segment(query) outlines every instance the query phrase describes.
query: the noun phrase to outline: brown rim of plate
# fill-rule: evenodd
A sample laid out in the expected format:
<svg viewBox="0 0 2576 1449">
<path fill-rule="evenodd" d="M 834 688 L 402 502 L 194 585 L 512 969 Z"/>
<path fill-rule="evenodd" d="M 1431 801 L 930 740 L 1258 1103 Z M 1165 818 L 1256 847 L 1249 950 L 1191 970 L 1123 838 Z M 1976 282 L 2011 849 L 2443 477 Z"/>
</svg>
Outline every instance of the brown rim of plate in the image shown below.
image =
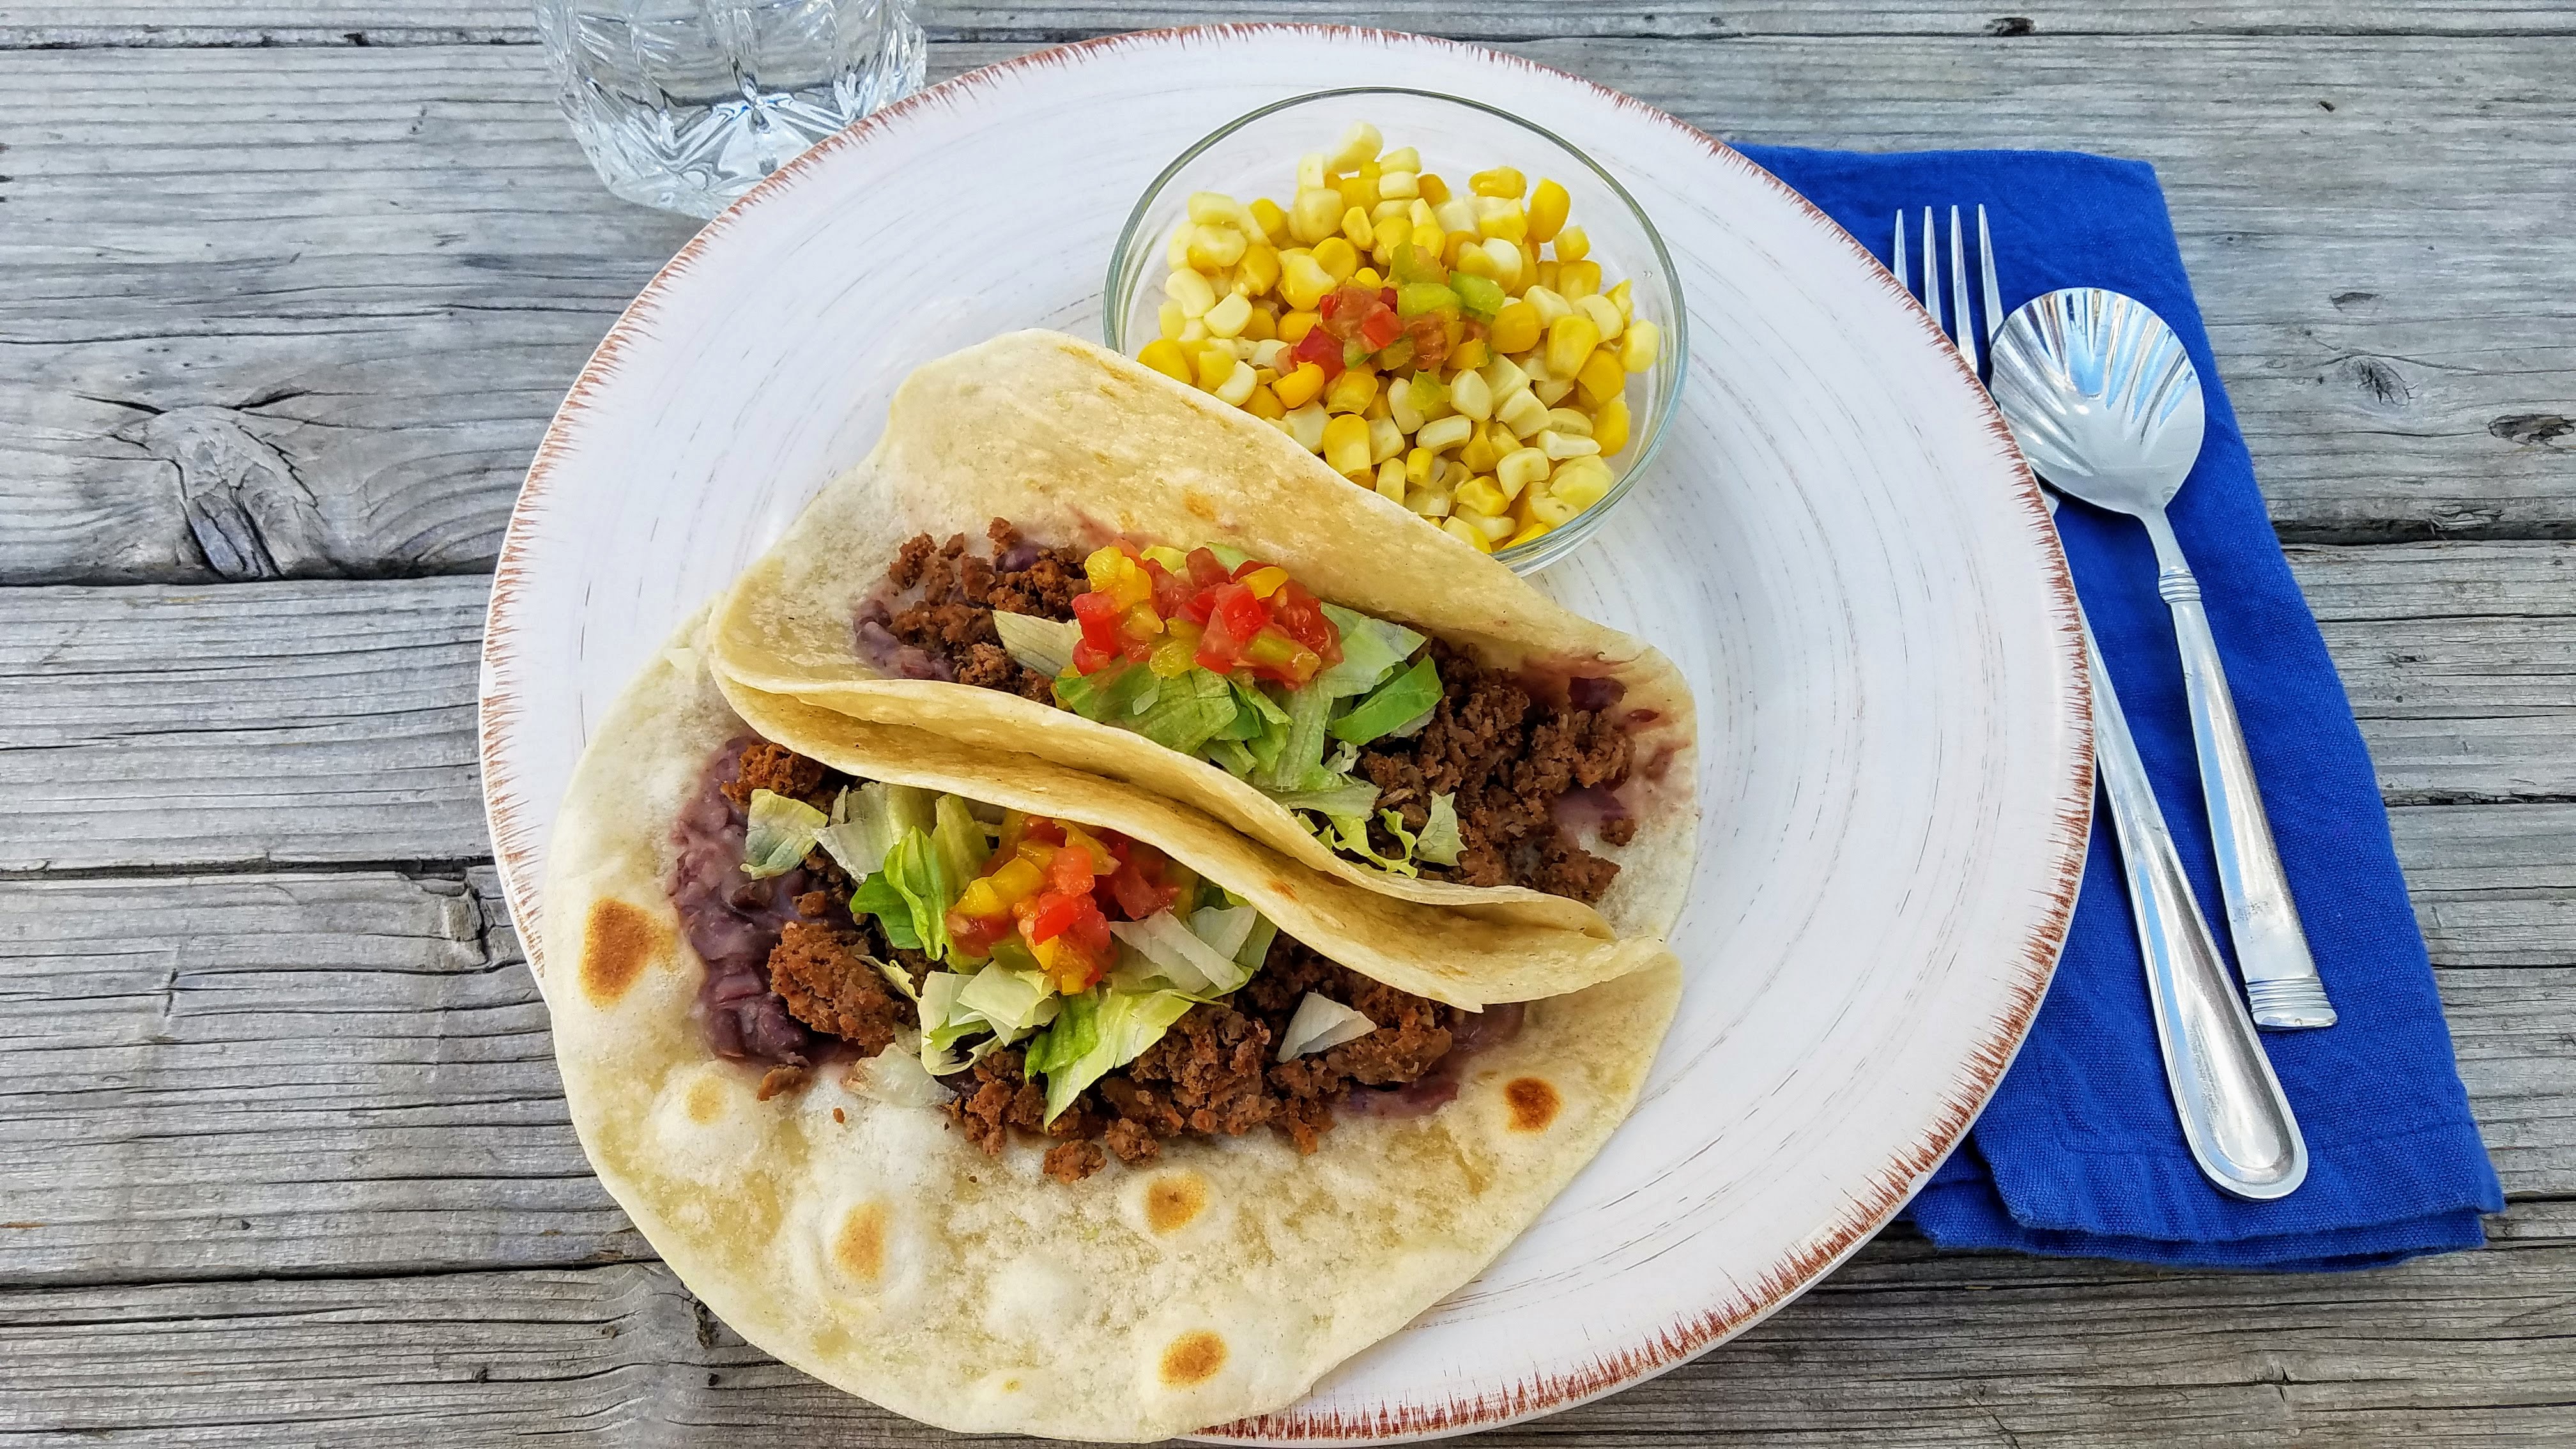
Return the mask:
<svg viewBox="0 0 2576 1449">
<path fill-rule="evenodd" d="M 1576 1406 L 1664 1372 L 1714 1347 L 1786 1305 L 1876 1235 L 1956 1146 L 1999 1084 L 2029 1030 L 2065 942 L 2083 873 L 2094 794 L 2090 692 L 2072 581 L 2042 495 L 2004 420 L 1946 333 L 1865 247 L 1801 194 L 1721 141 L 1654 107 L 1570 72 L 1465 42 L 1357 26 L 1251 23 L 1146 30 L 1059 45 L 962 73 L 863 118 L 790 160 L 720 212 L 666 263 L 627 306 L 582 368 L 534 454 L 497 558 L 483 645 L 478 740 L 487 818 L 505 891 L 533 973 L 543 982 L 543 943 L 531 912 L 537 826 L 511 780 L 501 753 L 503 730 L 514 718 L 511 611 L 526 573 L 527 533 L 554 465 L 568 448 L 567 430 L 657 307 L 662 291 L 748 210 L 804 178 L 819 159 L 1016 70 L 1066 65 L 1083 55 L 1200 37 L 1227 39 L 1283 35 L 1346 36 L 1474 54 L 1523 71 L 1561 78 L 1694 142 L 1720 163 L 1749 172 L 1783 196 L 1865 265 L 1968 381 L 1985 428 L 2012 460 L 2018 498 L 2045 556 L 2062 668 L 2080 686 L 2069 699 L 2079 740 L 2053 832 L 2060 859 L 2042 920 L 2016 953 L 2027 973 L 1943 1100 L 1941 1116 L 1917 1142 L 1872 1173 L 1873 1191 L 1764 1273 L 1749 1291 L 1657 1329 L 1570 1372 L 1534 1376 L 1503 1391 L 1429 1404 L 1384 1406 L 1361 1416 L 1286 1409 L 1204 1429 L 1195 1437 L 1257 1441 L 1340 1441 L 1441 1436 L 1497 1427 Z"/>
</svg>

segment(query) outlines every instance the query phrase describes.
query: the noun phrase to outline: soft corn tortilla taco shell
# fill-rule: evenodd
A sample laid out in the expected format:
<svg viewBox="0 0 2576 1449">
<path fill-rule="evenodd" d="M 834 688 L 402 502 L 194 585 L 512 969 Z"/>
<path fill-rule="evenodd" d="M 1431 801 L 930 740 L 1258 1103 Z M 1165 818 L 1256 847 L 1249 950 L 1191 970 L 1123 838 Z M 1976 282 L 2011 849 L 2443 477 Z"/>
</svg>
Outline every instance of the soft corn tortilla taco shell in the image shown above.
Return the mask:
<svg viewBox="0 0 2576 1449">
<path fill-rule="evenodd" d="M 1525 922 L 1662 937 L 1680 912 L 1696 838 L 1694 710 L 1685 681 L 1659 651 L 1563 609 L 1506 568 L 1371 491 L 1354 487 L 1273 427 L 1134 362 L 1060 333 L 1024 330 L 926 364 L 897 390 L 882 439 L 866 460 L 831 483 L 720 605 L 713 646 L 720 672 L 762 691 L 796 695 L 858 717 L 936 731 L 981 749 L 1027 751 L 1200 807 L 1292 859 L 1403 900 L 1436 906 L 1470 905 Z M 1282 565 L 1321 598 L 1440 637 L 1499 667 L 1616 679 L 1638 766 L 1620 797 L 1639 827 L 1627 846 L 1592 845 L 1622 871 L 1598 910 L 1533 891 L 1414 880 L 1354 862 L 1324 847 L 1286 810 L 1222 769 L 1074 714 L 995 690 L 882 677 L 854 652 L 855 613 L 912 535 L 976 537 L 998 516 L 1043 542 L 1095 545 L 1116 536 L 1180 545 L 1227 544 Z"/>
<path fill-rule="evenodd" d="M 573 1120 L 599 1176 L 689 1289 L 753 1343 L 820 1379 L 909 1416 L 957 1431 L 1145 1441 L 1286 1406 L 1336 1364 L 1394 1332 L 1489 1263 L 1595 1153 L 1633 1104 L 1679 993 L 1678 965 L 1668 955 L 1602 986 L 1532 1004 L 1521 1033 L 1473 1058 L 1458 1098 L 1425 1118 L 1346 1118 L 1305 1158 L 1268 1131 L 1219 1142 L 1173 1141 L 1149 1168 L 1111 1167 L 1072 1187 L 1044 1179 L 1033 1145 L 989 1160 L 934 1110 L 895 1108 L 852 1094 L 827 1071 L 804 1091 L 756 1101 L 760 1068 L 711 1055 L 693 1009 L 704 972 L 666 899 L 670 825 L 713 750 L 743 729 L 688 648 L 673 648 L 612 707 L 579 766 L 549 854 L 547 939 L 558 944 L 546 993 Z M 1124 829 L 1126 821 L 1078 813 L 1068 786 L 1067 815 Z"/>
</svg>

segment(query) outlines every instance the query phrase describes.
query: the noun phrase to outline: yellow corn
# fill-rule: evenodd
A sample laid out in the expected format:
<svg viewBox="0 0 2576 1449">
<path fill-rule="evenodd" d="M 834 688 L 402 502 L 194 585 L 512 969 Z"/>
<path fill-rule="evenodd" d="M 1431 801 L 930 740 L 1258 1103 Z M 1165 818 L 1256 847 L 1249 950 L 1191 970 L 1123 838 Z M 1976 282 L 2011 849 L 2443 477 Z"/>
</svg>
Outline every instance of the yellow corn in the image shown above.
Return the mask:
<svg viewBox="0 0 2576 1449">
<path fill-rule="evenodd" d="M 1607 464 L 1596 458 L 1581 458 L 1567 461 L 1552 481 L 1549 490 L 1554 497 L 1579 509 L 1592 507 L 1604 497 L 1615 479 Z"/>
<path fill-rule="evenodd" d="M 1263 306 L 1254 306 L 1248 317 L 1245 326 L 1238 336 L 1258 342 L 1272 340 L 1276 338 L 1277 315 Z"/>
<path fill-rule="evenodd" d="M 1309 403 L 1291 409 L 1283 422 L 1283 430 L 1302 447 L 1310 452 L 1319 453 L 1323 450 L 1325 433 L 1329 423 L 1328 416 L 1320 404 Z"/>
<path fill-rule="evenodd" d="M 1375 477 L 1375 489 L 1380 495 L 1400 504 L 1405 500 L 1407 486 L 1407 475 L 1404 461 L 1398 458 L 1389 458 L 1379 463 Z"/>
<path fill-rule="evenodd" d="M 1657 359 L 1660 347 L 1660 327 L 1652 321 L 1638 320 L 1630 323 L 1620 343 L 1619 355 L 1622 366 L 1632 373 L 1643 372 L 1652 366 Z"/>
<path fill-rule="evenodd" d="M 1540 522 L 1530 522 L 1511 537 L 1503 547 L 1508 548 L 1516 548 L 1536 540 L 1551 531 L 1551 525 Z"/>
<path fill-rule="evenodd" d="M 1324 374 L 1319 364 L 1309 361 L 1300 364 L 1292 371 L 1280 378 L 1274 387 L 1281 403 L 1291 410 L 1304 406 L 1322 390 L 1325 382 Z"/>
<path fill-rule="evenodd" d="M 1518 242 L 1528 234 L 1528 217 L 1516 200 L 1480 197 L 1475 205 L 1477 227 L 1481 236 Z"/>
<path fill-rule="evenodd" d="M 1167 299 L 1159 304 L 1157 312 L 1158 334 L 1162 339 L 1177 340 L 1188 321 L 1178 303 Z"/>
<path fill-rule="evenodd" d="M 1541 319 L 1534 305 L 1526 300 L 1516 300 L 1505 305 L 1497 314 L 1488 332 L 1490 345 L 1496 353 L 1514 354 L 1526 351 L 1537 344 L 1541 330 Z"/>
<path fill-rule="evenodd" d="M 1179 305 L 1186 319 L 1200 318 L 1216 301 L 1214 289 L 1207 278 L 1193 271 L 1184 269 L 1175 271 L 1166 277 L 1165 288 L 1167 296 Z"/>
<path fill-rule="evenodd" d="M 1471 339 L 1460 342 L 1452 351 L 1449 360 L 1451 366 L 1464 371 L 1471 371 L 1485 365 L 1489 352 L 1488 345 L 1483 339 Z"/>
<path fill-rule="evenodd" d="M 1405 447 L 1405 435 L 1390 415 L 1370 417 L 1371 463 L 1382 463 L 1390 459 L 1399 459 Z"/>
<path fill-rule="evenodd" d="M 1417 514 L 1430 518 L 1444 517 L 1452 511 L 1453 502 L 1450 491 L 1434 485 L 1409 490 L 1404 501 L 1407 508 Z"/>
<path fill-rule="evenodd" d="M 1589 246 L 1588 236 L 1582 228 L 1569 226 L 1560 230 L 1554 240 L 1553 246 L 1556 258 L 1564 264 L 1583 260 L 1588 256 Z"/>
<path fill-rule="evenodd" d="M 1431 484 L 1439 460 L 1437 452 L 1426 446 L 1415 446 L 1407 455 L 1404 461 L 1406 482 L 1412 487 L 1422 487 Z"/>
<path fill-rule="evenodd" d="M 1516 495 L 1520 489 L 1547 479 L 1551 464 L 1546 452 L 1534 447 L 1522 447 L 1502 458 L 1496 466 L 1497 481 Z"/>
<path fill-rule="evenodd" d="M 1530 197 L 1528 236 L 1534 242 L 1545 243 L 1555 237 L 1566 221 L 1570 208 L 1570 196 L 1562 185 L 1552 180 L 1542 179 Z"/>
<path fill-rule="evenodd" d="M 1295 310 L 1282 314 L 1277 325 L 1277 337 L 1281 341 L 1292 346 L 1301 341 L 1307 333 L 1320 322 L 1319 314 L 1310 310 Z"/>
<path fill-rule="evenodd" d="M 1541 260 L 1534 245 L 1524 239 L 1515 243 L 1521 259 L 1518 279 L 1514 286 L 1523 289 L 1537 281 L 1538 270 Z"/>
<path fill-rule="evenodd" d="M 1280 294 L 1296 311 L 1291 316 L 1312 316 L 1322 297 L 1331 292 L 1338 282 L 1328 269 L 1309 251 L 1293 251 L 1282 254 L 1282 274 L 1279 286 Z"/>
<path fill-rule="evenodd" d="M 1508 507 L 1510 502 L 1497 487 L 1494 479 L 1478 476 L 1457 487 L 1453 495 L 1455 505 L 1459 510 L 1487 516 L 1501 515 Z"/>
<path fill-rule="evenodd" d="M 1347 476 L 1370 468 L 1368 427 L 1365 420 L 1349 413 L 1330 417 L 1324 427 L 1323 457 L 1329 467 Z"/>
<path fill-rule="evenodd" d="M 1241 259 L 1247 248 L 1247 240 L 1241 232 L 1229 227 L 1201 225 L 1195 228 L 1187 253 L 1191 266 L 1203 272 L 1216 272 L 1232 266 Z"/>
<path fill-rule="evenodd" d="M 1335 285 L 1348 281 L 1358 266 L 1357 249 L 1347 239 L 1337 236 L 1330 236 L 1317 243 L 1314 249 L 1313 258 Z"/>
<path fill-rule="evenodd" d="M 1474 421 L 1462 415 L 1453 416 L 1426 422 L 1416 434 L 1414 440 L 1418 447 L 1434 454 L 1471 441 L 1477 433 Z"/>
<path fill-rule="evenodd" d="M 1421 198 L 1435 207 L 1449 201 L 1451 194 L 1444 180 L 1435 173 L 1420 173 L 1417 178 L 1417 184 Z"/>
<path fill-rule="evenodd" d="M 1269 292 L 1279 279 L 1281 272 L 1280 256 L 1276 248 L 1266 245 L 1254 245 L 1247 248 L 1242 258 L 1238 275 L 1251 296 L 1258 297 Z"/>
<path fill-rule="evenodd" d="M 1361 267 L 1349 277 L 1350 282 L 1373 291 L 1382 287 L 1384 283 L 1380 274 L 1371 267 Z"/>
<path fill-rule="evenodd" d="M 1212 391 L 1227 381 L 1240 360 L 1235 357 L 1230 347 L 1202 345 L 1195 355 L 1195 381 L 1201 388 Z"/>
<path fill-rule="evenodd" d="M 1421 164 L 1418 148 L 1408 146 L 1383 152 L 1376 158 L 1379 165 L 1386 171 L 1419 172 Z"/>
<path fill-rule="evenodd" d="M 1344 209 L 1357 208 L 1364 210 L 1378 201 L 1374 178 L 1355 174 L 1341 178 L 1337 185 L 1336 192 Z"/>
<path fill-rule="evenodd" d="M 1462 370 L 1455 377 L 1450 386 L 1451 403 L 1459 415 L 1481 422 L 1492 417 L 1493 400 L 1490 389 L 1481 376 L 1473 371 Z"/>
<path fill-rule="evenodd" d="M 1534 270 L 1533 286 L 1555 291 L 1561 284 L 1561 264 L 1553 259 L 1547 259 L 1539 262 Z"/>
<path fill-rule="evenodd" d="M 1508 289 L 1515 288 L 1526 279 L 1523 253 L 1517 244 L 1499 237 L 1485 239 L 1482 248 L 1493 264 L 1493 277 Z"/>
<path fill-rule="evenodd" d="M 1334 171 L 1349 171 L 1378 158 L 1382 147 L 1382 136 L 1376 127 L 1364 121 L 1352 123 L 1345 131 L 1336 149 L 1324 163 Z"/>
<path fill-rule="evenodd" d="M 1184 383 L 1194 382 L 1191 361 L 1178 343 L 1168 338 L 1161 338 L 1145 345 L 1139 354 L 1139 359 L 1144 365 Z"/>
<path fill-rule="evenodd" d="M 1624 330 L 1627 320 L 1607 298 L 1597 295 L 1591 295 L 1574 300 L 1575 310 L 1593 320 L 1603 344 L 1615 342 Z"/>
<path fill-rule="evenodd" d="M 1470 190 L 1478 196 L 1519 199 L 1526 189 L 1525 177 L 1516 168 L 1498 167 L 1473 174 L 1470 179 Z"/>
<path fill-rule="evenodd" d="M 1297 167 L 1297 185 L 1300 190 L 1331 185 L 1332 179 L 1325 154 L 1320 152 L 1304 153 L 1300 158 Z"/>
<path fill-rule="evenodd" d="M 1491 553 L 1493 543 L 1479 530 L 1462 518 L 1451 516 L 1441 520 L 1442 529 L 1483 553 Z"/>
<path fill-rule="evenodd" d="M 1453 236 L 1452 241 L 1457 244 L 1457 249 L 1449 264 L 1457 271 L 1491 280 L 1499 280 L 1498 269 L 1492 255 L 1479 244 L 1472 242 L 1461 242 Z"/>
<path fill-rule="evenodd" d="M 1545 428 L 1549 406 L 1538 390 L 1546 384 L 1535 384 L 1515 393 L 1498 405 L 1496 423 L 1510 432 L 1518 440 L 1532 437 Z"/>
<path fill-rule="evenodd" d="M 1594 429 L 1592 419 L 1577 409 L 1552 407 L 1548 413 L 1547 428 L 1566 436 L 1592 437 Z"/>
<path fill-rule="evenodd" d="M 1601 340 L 1600 329 L 1590 317 L 1570 312 L 1550 323 L 1545 355 L 1550 377 L 1554 379 L 1570 379 L 1577 373 L 1585 360 Z"/>
<path fill-rule="evenodd" d="M 1221 401 L 1233 406 L 1241 406 L 1249 401 L 1258 385 L 1257 372 L 1249 362 L 1238 359 L 1227 377 L 1214 390 L 1214 395 Z"/>
<path fill-rule="evenodd" d="M 1285 232 L 1288 224 L 1288 215 L 1276 202 L 1262 197 L 1251 203 L 1247 210 L 1266 235 L 1275 240 Z"/>
<path fill-rule="evenodd" d="M 1577 372 L 1576 379 L 1584 401 L 1598 410 L 1623 394 L 1626 381 L 1625 369 L 1613 350 L 1605 347 L 1592 353 Z M 1598 433 L 1598 418 L 1594 433 Z"/>
<path fill-rule="evenodd" d="M 1417 173 L 1409 170 L 1389 170 L 1382 174 L 1378 181 L 1378 191 L 1382 200 L 1410 200 L 1419 196 L 1419 185 Z"/>
<path fill-rule="evenodd" d="M 1444 249 L 1445 235 L 1435 220 L 1434 222 L 1416 223 L 1412 226 L 1408 240 L 1419 251 L 1428 256 L 1441 253 Z"/>
<path fill-rule="evenodd" d="M 1286 408 L 1275 392 L 1276 383 L 1255 386 L 1249 398 L 1243 405 L 1247 411 L 1266 420 L 1275 421 L 1285 417 Z"/>
<path fill-rule="evenodd" d="M 1249 320 L 1252 310 L 1250 302 L 1240 294 L 1229 293 L 1223 300 L 1207 310 L 1203 319 L 1212 337 L 1230 339 L 1239 335 Z"/>
<path fill-rule="evenodd" d="M 1551 492 L 1533 491 L 1528 497 L 1532 526 L 1556 527 L 1570 521 L 1582 512 L 1582 506 L 1570 502 Z"/>
<path fill-rule="evenodd" d="M 1368 249 L 1374 245 L 1374 228 L 1368 213 L 1362 207 L 1355 205 L 1347 209 L 1340 221 L 1341 233 L 1355 249 Z"/>
<path fill-rule="evenodd" d="M 1325 403 L 1328 413 L 1349 415 L 1364 413 L 1376 398 L 1379 381 L 1375 373 L 1362 368 L 1349 368 L 1332 380 L 1327 389 Z M 1355 419 L 1360 428 L 1360 435 L 1365 445 L 1367 431 L 1365 419 Z M 1360 464 L 1364 466 L 1370 461 L 1364 453 Z"/>
<path fill-rule="evenodd" d="M 1623 447 L 1628 439 L 1631 421 L 1629 409 L 1623 397 L 1612 397 L 1601 404 L 1595 416 L 1593 436 L 1604 456 L 1616 455 Z"/>
<path fill-rule="evenodd" d="M 1603 294 L 1616 306 L 1623 318 L 1633 319 L 1633 279 L 1624 279 Z"/>
<path fill-rule="evenodd" d="M 1377 390 L 1377 384 L 1382 380 L 1373 371 L 1368 375 L 1373 393 L 1362 414 L 1372 422 L 1391 417 L 1391 405 L 1388 394 L 1392 389 Z"/>
<path fill-rule="evenodd" d="M 1287 221 L 1289 236 L 1299 243 L 1311 246 L 1331 235 L 1344 209 L 1340 192 L 1328 188 L 1317 187 L 1300 190 L 1295 197 Z"/>
<path fill-rule="evenodd" d="M 1558 319 L 1569 314 L 1574 310 L 1571 304 L 1551 289 L 1540 287 L 1533 287 L 1524 294 L 1524 300 L 1528 301 L 1536 310 L 1542 329 L 1552 326 Z"/>
<path fill-rule="evenodd" d="M 1579 261 L 1560 261 L 1555 290 L 1571 301 L 1600 292 L 1601 272 L 1600 264 L 1587 258 Z"/>
<path fill-rule="evenodd" d="M 1185 221 L 1175 229 L 1167 245 L 1166 254 L 1167 267 L 1172 270 L 1186 269 L 1190 266 L 1189 247 L 1195 232 L 1195 225 Z"/>
<path fill-rule="evenodd" d="M 1490 472 L 1496 465 L 1502 453 L 1490 438 L 1487 430 L 1476 430 L 1460 450 L 1458 457 L 1459 465 L 1473 472 Z"/>
</svg>

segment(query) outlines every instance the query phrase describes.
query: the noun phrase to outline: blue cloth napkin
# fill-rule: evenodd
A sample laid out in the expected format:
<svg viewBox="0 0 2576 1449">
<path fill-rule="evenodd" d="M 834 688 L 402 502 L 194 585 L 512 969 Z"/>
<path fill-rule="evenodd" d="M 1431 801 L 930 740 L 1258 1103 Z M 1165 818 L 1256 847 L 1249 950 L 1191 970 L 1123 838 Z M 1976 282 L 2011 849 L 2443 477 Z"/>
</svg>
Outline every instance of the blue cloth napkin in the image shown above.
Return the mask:
<svg viewBox="0 0 2576 1449">
<path fill-rule="evenodd" d="M 2180 333 L 2208 391 L 2207 443 L 2170 513 L 2198 577 L 2299 910 L 2340 1022 L 2330 1029 L 2262 1034 L 2306 1137 L 2313 1166 L 2302 1188 L 2270 1205 L 2236 1201 L 2208 1184 L 2189 1157 L 2167 1092 L 2107 810 L 2099 810 L 2070 940 L 2030 1037 L 1964 1146 L 1919 1193 L 1909 1212 L 1935 1244 L 2192 1266 L 2306 1270 L 2357 1268 L 2483 1243 L 2480 1213 L 2502 1211 L 2501 1189 L 2467 1107 L 2423 942 L 2399 872 L 2374 771 L 2339 680 L 2271 529 L 2245 444 L 2219 377 L 2151 166 L 2070 152 L 1951 152 L 1875 155 L 1750 146 L 1739 149 L 1808 197 L 1885 261 L 1897 210 L 1910 211 L 1914 276 L 1921 278 L 1920 208 L 1935 206 L 1945 247 L 1949 205 L 1988 207 L 2004 307 L 2063 286 L 2102 285 L 2142 299 Z M 2205 913 L 2225 937 L 2177 650 L 2146 533 L 2136 522 L 2069 502 L 2058 520 L 2080 593 Z"/>
</svg>

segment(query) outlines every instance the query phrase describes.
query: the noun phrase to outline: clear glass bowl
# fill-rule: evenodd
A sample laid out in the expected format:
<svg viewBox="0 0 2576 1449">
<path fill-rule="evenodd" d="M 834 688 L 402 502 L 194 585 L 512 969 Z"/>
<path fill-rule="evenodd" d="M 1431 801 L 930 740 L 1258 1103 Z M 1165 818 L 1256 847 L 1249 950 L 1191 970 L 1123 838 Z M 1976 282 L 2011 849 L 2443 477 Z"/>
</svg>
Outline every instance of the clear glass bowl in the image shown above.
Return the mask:
<svg viewBox="0 0 2576 1449">
<path fill-rule="evenodd" d="M 1610 492 L 1586 512 L 1527 544 L 1494 554 L 1518 573 L 1534 572 L 1578 549 L 1634 486 L 1660 446 L 1688 364 L 1686 314 L 1675 273 L 1659 233 L 1625 188 L 1582 151 L 1535 124 L 1473 100 L 1414 89 L 1365 87 L 1322 91 L 1266 105 L 1211 133 L 1170 164 L 1138 201 L 1112 254 L 1104 297 L 1104 330 L 1108 347 L 1127 356 L 1157 335 L 1168 242 L 1194 191 L 1220 191 L 1246 203 L 1265 196 L 1284 205 L 1294 196 L 1296 162 L 1303 153 L 1334 150 L 1346 126 L 1358 120 L 1377 126 L 1388 148 L 1415 147 L 1430 171 L 1463 193 L 1470 174 L 1504 164 L 1519 169 L 1534 187 L 1541 178 L 1557 180 L 1570 195 L 1569 224 L 1584 229 L 1607 286 L 1630 279 L 1632 316 L 1658 324 L 1664 341 L 1654 366 L 1629 378 L 1630 441 L 1610 462 L 1615 476 Z"/>
</svg>

